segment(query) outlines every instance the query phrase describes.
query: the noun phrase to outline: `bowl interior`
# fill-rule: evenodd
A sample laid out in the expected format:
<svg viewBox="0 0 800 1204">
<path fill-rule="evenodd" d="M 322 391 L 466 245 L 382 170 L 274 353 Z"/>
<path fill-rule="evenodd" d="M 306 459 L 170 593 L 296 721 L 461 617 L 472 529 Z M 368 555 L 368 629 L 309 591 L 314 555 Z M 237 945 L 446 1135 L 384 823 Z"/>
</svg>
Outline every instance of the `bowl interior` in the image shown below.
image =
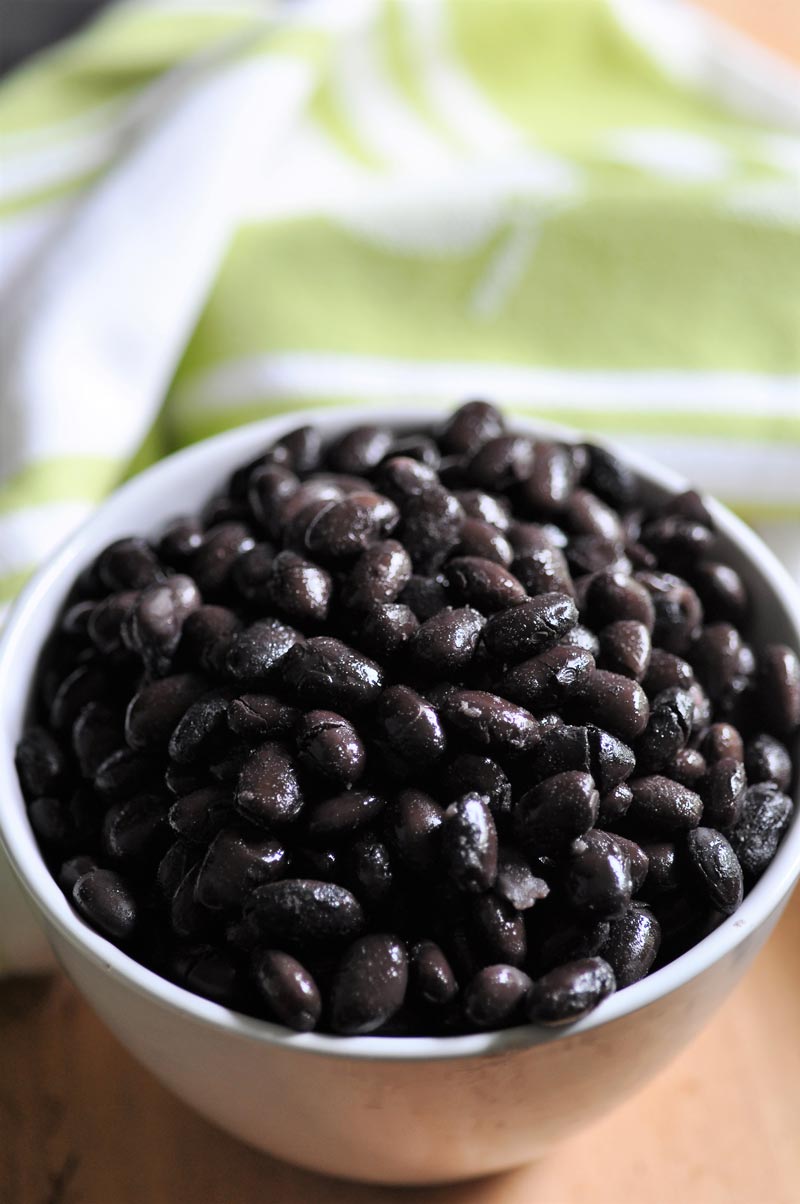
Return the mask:
<svg viewBox="0 0 800 1204">
<path fill-rule="evenodd" d="M 475 1056 L 559 1039 L 560 1035 L 528 1026 L 495 1033 L 443 1038 L 339 1037 L 315 1034 L 293 1035 L 269 1022 L 245 1017 L 179 988 L 138 963 L 85 925 L 72 910 L 45 865 L 29 825 L 14 766 L 14 750 L 27 710 L 31 683 L 42 644 L 78 571 L 110 541 L 128 534 L 154 535 L 171 516 L 196 510 L 233 469 L 299 423 L 312 423 L 328 438 L 363 420 L 376 421 L 375 408 L 351 407 L 290 414 L 243 427 L 194 446 L 154 466 L 118 490 L 28 584 L 12 610 L 0 647 L 0 837 L 23 887 L 49 923 L 88 958 L 125 981 L 129 988 L 208 1023 L 251 1038 L 335 1056 L 395 1058 L 431 1058 Z M 613 995 L 568 1032 L 584 1031 L 632 1012 L 682 985 L 735 946 L 775 910 L 800 875 L 800 824 L 797 815 L 770 868 L 744 901 L 739 911 L 687 953 L 643 980 Z M 793 581 L 757 536 L 720 503 L 709 502 L 725 558 L 741 573 L 754 599 L 753 642 L 783 642 L 800 650 L 800 605 Z M 606 444 L 637 471 L 649 499 L 658 500 L 690 485 L 677 474 L 613 444 Z M 448 411 L 431 407 L 408 407 L 378 414 L 379 419 L 401 432 L 435 426 Z M 577 441 L 581 433 L 515 414 L 512 425 L 541 437 Z"/>
</svg>

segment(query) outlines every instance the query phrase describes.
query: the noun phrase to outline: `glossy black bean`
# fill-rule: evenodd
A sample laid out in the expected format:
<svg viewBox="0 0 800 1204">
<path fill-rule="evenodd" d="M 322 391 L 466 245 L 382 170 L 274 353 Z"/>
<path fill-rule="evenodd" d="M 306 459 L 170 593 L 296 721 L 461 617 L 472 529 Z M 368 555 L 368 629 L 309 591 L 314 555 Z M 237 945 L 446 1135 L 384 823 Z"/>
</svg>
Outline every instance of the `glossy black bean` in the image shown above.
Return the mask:
<svg viewBox="0 0 800 1204">
<path fill-rule="evenodd" d="M 692 584 L 701 600 L 705 613 L 710 620 L 719 620 L 728 621 L 738 626 L 745 622 L 749 608 L 749 600 L 746 588 L 738 572 L 729 565 L 714 560 L 704 560 L 692 567 L 691 574 Z"/>
<path fill-rule="evenodd" d="M 331 501 L 313 517 L 306 530 L 304 538 L 304 547 L 315 557 L 325 562 L 349 560 L 359 555 L 377 536 L 387 534 L 398 524 L 399 513 L 394 503 L 381 495 L 370 493 L 353 493 L 338 501 Z"/>
<path fill-rule="evenodd" d="M 487 622 L 483 632 L 483 639 L 490 652 L 499 659 L 506 661 L 519 661 L 535 655 L 547 647 L 556 644 L 578 621 L 578 612 L 574 600 L 567 595 L 559 593 L 545 593 L 492 615 Z"/>
<path fill-rule="evenodd" d="M 548 547 L 520 556 L 516 556 L 511 565 L 512 572 L 521 583 L 529 595 L 533 596 L 549 592 L 555 592 L 574 597 L 575 589 L 567 561 L 562 551 L 555 547 Z"/>
<path fill-rule="evenodd" d="M 357 609 L 366 609 L 372 606 L 394 602 L 410 581 L 412 574 L 411 560 L 402 544 L 395 540 L 386 540 L 374 544 L 363 552 L 346 579 L 342 593 L 347 604 Z"/>
<path fill-rule="evenodd" d="M 208 690 L 208 682 L 197 674 L 177 674 L 156 680 L 143 686 L 131 699 L 125 717 L 125 738 L 130 747 L 136 749 L 158 746 L 167 743 L 176 726 L 190 706 Z"/>
<path fill-rule="evenodd" d="M 590 653 L 594 659 L 599 657 L 600 650 L 599 641 L 593 631 L 578 622 L 562 639 L 562 645 L 574 648 L 578 648 Z"/>
<path fill-rule="evenodd" d="M 528 998 L 528 1017 L 534 1024 L 557 1025 L 573 1022 L 588 1014 L 616 989 L 614 974 L 609 964 L 600 957 L 594 957 L 571 962 L 550 971 L 535 981 Z"/>
<path fill-rule="evenodd" d="M 228 1007 L 234 1007 L 237 1000 L 237 991 L 238 981 L 237 968 L 230 956 L 208 945 L 191 957 L 190 963 L 186 965 L 185 982 L 187 989 L 203 997 Z"/>
<path fill-rule="evenodd" d="M 410 498 L 420 497 L 432 489 L 439 488 L 440 482 L 435 469 L 411 457 L 398 455 L 386 459 L 377 471 L 375 480 L 379 490 L 402 508 Z"/>
<path fill-rule="evenodd" d="M 632 678 L 641 682 L 646 674 L 651 654 L 651 638 L 646 626 L 638 620 L 619 620 L 604 626 L 599 635 L 601 654 L 600 667 Z"/>
<path fill-rule="evenodd" d="M 63 856 L 65 852 L 74 851 L 75 841 L 74 827 L 67 808 L 61 799 L 50 796 L 43 796 L 30 801 L 27 810 L 28 818 L 32 829 L 37 838 L 51 853 L 57 851 Z"/>
<path fill-rule="evenodd" d="M 231 585 L 237 596 L 252 607 L 262 609 L 268 607 L 271 601 L 270 580 L 272 575 L 275 550 L 271 544 L 258 543 L 239 557 L 233 567 L 231 574 Z"/>
<path fill-rule="evenodd" d="M 212 605 L 202 605 L 190 613 L 184 621 L 175 660 L 185 671 L 201 671 L 215 676 L 222 673 L 229 644 L 242 625 L 238 616 L 228 608 Z"/>
<path fill-rule="evenodd" d="M 689 690 L 694 683 L 694 671 L 689 663 L 676 655 L 659 648 L 653 648 L 647 671 L 642 681 L 643 686 L 650 699 L 666 689 L 675 688 Z"/>
<path fill-rule="evenodd" d="M 674 514 L 702 524 L 713 530 L 714 522 L 710 513 L 701 495 L 695 490 L 689 489 L 667 499 L 661 508 L 663 514 Z"/>
<path fill-rule="evenodd" d="M 611 923 L 606 920 L 595 920 L 585 917 L 577 918 L 572 911 L 548 916 L 544 937 L 540 942 L 534 961 L 538 973 L 544 973 L 568 962 L 596 956 L 608 939 Z"/>
<path fill-rule="evenodd" d="M 589 773 L 591 769 L 591 755 L 588 728 L 561 724 L 552 727 L 540 727 L 540 740 L 527 763 L 535 780 L 542 781 L 561 773 L 574 770 Z"/>
<path fill-rule="evenodd" d="M 702 799 L 698 794 L 664 776 L 654 774 L 630 779 L 628 783 L 633 794 L 633 800 L 627 815 L 629 822 L 652 831 L 669 833 L 692 829 L 699 824 L 703 808 Z"/>
<path fill-rule="evenodd" d="M 745 764 L 748 783 L 753 784 L 768 781 L 775 783 L 781 791 L 787 791 L 792 779 L 792 761 L 787 748 L 782 742 L 767 734 L 762 733 L 746 743 Z"/>
<path fill-rule="evenodd" d="M 292 955 L 276 950 L 266 950 L 258 953 L 253 962 L 253 976 L 255 984 L 269 1011 L 271 1017 L 287 1027 L 299 1032 L 309 1032 L 317 1027 L 322 1013 L 322 999 L 318 988 L 311 974 Z"/>
<path fill-rule="evenodd" d="M 470 931 L 472 940 L 484 959 L 489 962 L 500 962 L 521 967 L 527 959 L 527 938 L 524 918 L 517 909 L 493 892 L 477 896 L 470 907 Z"/>
<path fill-rule="evenodd" d="M 121 736 L 121 727 L 120 718 L 116 710 L 101 702 L 88 703 L 80 713 L 73 726 L 71 736 L 72 747 L 82 777 L 88 780 L 93 780 L 100 766 L 106 758 L 120 746 Z"/>
<path fill-rule="evenodd" d="M 506 753 L 521 753 L 532 748 L 538 739 L 538 725 L 530 712 L 497 695 L 477 690 L 453 689 L 437 708 L 445 728 L 477 745 L 485 746 Z"/>
<path fill-rule="evenodd" d="M 290 878 L 260 886 L 247 897 L 244 914 L 249 917 L 262 938 L 301 947 L 350 940 L 364 928 L 364 918 L 361 906 L 350 892 L 337 884 L 307 879 Z"/>
<path fill-rule="evenodd" d="M 126 941 L 134 934 L 137 918 L 137 907 L 135 898 L 124 878 L 109 869 L 93 868 L 76 880 L 72 890 L 72 900 L 79 914 L 102 934 L 116 941 Z"/>
<path fill-rule="evenodd" d="M 498 683 L 498 693 L 534 712 L 538 712 L 560 706 L 581 681 L 591 674 L 595 667 L 594 657 L 583 649 L 562 645 L 558 645 L 507 670 Z"/>
<path fill-rule="evenodd" d="M 181 765 L 186 765 L 203 758 L 213 756 L 221 747 L 228 733 L 227 718 L 228 699 L 221 690 L 208 693 L 189 706 L 175 727 L 169 740 L 168 751 L 171 759 Z"/>
<path fill-rule="evenodd" d="M 647 726 L 637 742 L 637 755 L 641 768 L 656 769 L 663 767 L 673 756 L 685 747 L 691 734 L 694 716 L 694 703 L 690 693 L 671 687 L 657 695 L 652 702 Z"/>
<path fill-rule="evenodd" d="M 337 710 L 347 715 L 373 704 L 380 695 L 384 680 L 383 670 L 376 662 L 338 640 L 330 637 L 313 637 L 303 644 L 296 644 L 288 653 L 282 663 L 282 673 L 284 682 L 301 702 Z"/>
<path fill-rule="evenodd" d="M 419 627 L 419 620 L 409 606 L 399 603 L 390 603 L 370 607 L 361 618 L 358 635 L 358 643 L 369 655 L 381 661 L 389 661 L 401 654 Z"/>
<path fill-rule="evenodd" d="M 277 523 L 276 537 L 281 540 L 285 548 L 305 553 L 308 549 L 306 543 L 306 536 L 311 525 L 319 514 L 344 497 L 344 490 L 337 485 L 309 480 L 299 487 L 296 493 L 283 504 L 281 513 Z"/>
<path fill-rule="evenodd" d="M 141 590 L 163 579 L 163 573 L 153 550 L 145 540 L 137 537 L 130 537 L 115 541 L 100 553 L 95 564 L 95 570 L 98 578 L 108 592 L 117 592 L 127 590 Z"/>
<path fill-rule="evenodd" d="M 800 660 L 795 652 L 786 645 L 769 645 L 758 657 L 758 702 L 761 721 L 770 733 L 783 736 L 793 733 L 800 725 Z"/>
<path fill-rule="evenodd" d="M 487 757 L 469 753 L 463 753 L 458 755 L 445 766 L 442 777 L 443 786 L 449 798 L 457 798 L 471 792 L 478 794 L 487 804 L 495 816 L 511 812 L 512 788 L 508 777 L 497 761 Z"/>
<path fill-rule="evenodd" d="M 649 721 L 649 703 L 647 697 L 639 683 L 621 675 L 597 669 L 580 681 L 570 696 L 571 702 L 581 716 L 600 725 L 623 740 L 630 741 L 641 735 Z"/>
<path fill-rule="evenodd" d="M 328 450 L 326 458 L 329 466 L 336 472 L 354 475 L 367 475 L 379 465 L 389 452 L 394 440 L 394 435 L 388 428 L 366 424 L 349 430 L 336 441 Z"/>
<path fill-rule="evenodd" d="M 640 622 L 651 634 L 655 623 L 655 612 L 652 599 L 646 588 L 636 579 L 618 571 L 604 570 L 593 575 L 587 589 L 586 606 L 594 624 L 601 627 L 623 620 Z"/>
<path fill-rule="evenodd" d="M 350 856 L 350 870 L 352 877 L 354 890 L 358 897 L 373 905 L 380 905 L 390 897 L 394 883 L 394 875 L 391 856 L 389 850 L 385 844 L 373 836 L 367 835 L 362 837 L 353 845 Z"/>
<path fill-rule="evenodd" d="M 145 753 L 131 750 L 127 748 L 120 748 L 108 756 L 97 769 L 93 781 L 94 790 L 105 800 L 112 801 L 128 798 L 137 793 L 156 785 L 159 776 L 163 769 L 161 763 Z"/>
<path fill-rule="evenodd" d="M 510 506 L 506 499 L 500 496 L 473 489 L 455 490 L 455 496 L 460 503 L 467 517 L 480 520 L 491 525 L 504 533 L 508 531 L 510 520 Z"/>
<path fill-rule="evenodd" d="M 537 512 L 556 513 L 563 508 L 577 482 L 576 465 L 569 448 L 562 444 L 542 441 L 535 444 L 531 469 L 521 485 L 520 496 L 524 504 Z"/>
<path fill-rule="evenodd" d="M 284 669 L 286 656 L 294 647 L 302 642 L 303 638 L 297 630 L 274 617 L 256 621 L 232 637 L 227 650 L 224 663 L 225 676 L 235 681 L 256 684 L 267 682 L 275 678 L 276 671 Z"/>
<path fill-rule="evenodd" d="M 602 957 L 610 966 L 614 975 L 617 989 L 621 989 L 645 977 L 649 972 L 657 956 L 661 942 L 660 924 L 651 910 L 642 904 L 633 903 L 624 914 L 611 922 L 609 935 L 600 952 Z"/>
<path fill-rule="evenodd" d="M 700 749 L 709 765 L 714 765 L 717 761 L 730 758 L 742 762 L 744 761 L 744 745 L 741 735 L 734 726 L 726 722 L 711 724 L 703 733 L 700 745 Z"/>
<path fill-rule="evenodd" d="M 149 673 L 158 676 L 168 674 L 179 643 L 183 625 L 189 614 L 200 606 L 202 598 L 193 578 L 183 575 L 176 575 L 143 591 L 131 612 L 128 643 L 141 657 Z"/>
<path fill-rule="evenodd" d="M 643 543 L 654 552 L 662 563 L 688 567 L 704 556 L 710 551 L 715 539 L 713 532 L 705 525 L 694 520 L 680 515 L 662 515 L 647 522 L 643 525 L 640 538 Z"/>
<path fill-rule="evenodd" d="M 438 861 L 442 836 L 441 830 L 445 813 L 444 808 L 432 797 L 417 789 L 410 789 L 399 792 L 388 813 L 388 832 L 392 846 L 403 863 L 418 874 L 430 874 Z"/>
<path fill-rule="evenodd" d="M 654 606 L 655 618 L 653 637 L 655 645 L 680 656 L 685 655 L 698 632 L 703 619 L 703 609 L 699 598 L 694 590 L 681 578 L 669 573 L 650 571 L 639 571 L 635 579 L 649 591 Z"/>
<path fill-rule="evenodd" d="M 484 800 L 476 794 L 468 794 L 447 807 L 442 824 L 441 843 L 443 861 L 447 873 L 459 889 L 471 893 L 478 893 L 488 890 L 496 880 L 498 851 L 497 834 L 492 814 Z"/>
<path fill-rule="evenodd" d="M 158 796 L 142 795 L 111 804 L 103 819 L 102 836 L 103 850 L 108 857 L 121 862 L 136 859 L 162 849 L 166 846 L 169 836 L 164 800 Z"/>
<path fill-rule="evenodd" d="M 231 821 L 233 802 L 231 792 L 222 786 L 212 785 L 203 787 L 179 798 L 171 806 L 169 812 L 169 823 L 174 832 L 188 840 L 207 845 L 227 822 Z"/>
<path fill-rule="evenodd" d="M 430 576 L 413 573 L 410 581 L 399 597 L 399 602 L 409 607 L 419 621 L 423 622 L 437 615 L 448 606 L 449 598 L 446 587 L 445 579 L 442 575 Z"/>
<path fill-rule="evenodd" d="M 636 759 L 633 751 L 629 746 L 612 734 L 594 726 L 589 726 L 587 730 L 589 745 L 590 769 L 599 791 L 604 795 L 618 784 L 626 780 L 631 774 L 636 766 Z"/>
<path fill-rule="evenodd" d="M 245 762 L 238 780 L 236 791 L 236 805 L 240 813 L 247 819 L 268 828 L 275 824 L 291 823 L 300 813 L 304 805 L 304 799 L 292 758 L 288 750 L 279 744 L 270 742 L 262 745 L 253 752 Z"/>
<path fill-rule="evenodd" d="M 93 661 L 87 664 L 81 665 L 65 677 L 56 690 L 49 711 L 49 719 L 51 726 L 57 730 L 63 730 L 71 728 L 84 706 L 107 696 L 110 692 L 110 681 L 104 669 L 97 663 Z"/>
<path fill-rule="evenodd" d="M 581 914 L 601 919 L 611 919 L 622 915 L 630 903 L 633 887 L 629 860 L 613 836 L 600 830 L 595 829 L 585 834 L 578 843 L 579 849 L 573 853 L 567 864 L 564 882 L 565 897 L 573 908 Z"/>
<path fill-rule="evenodd" d="M 633 471 L 616 456 L 606 449 L 594 444 L 582 445 L 588 461 L 584 478 L 588 486 L 602 499 L 616 509 L 624 510 L 636 504 L 639 494 L 638 482 Z"/>
<path fill-rule="evenodd" d="M 410 555 L 416 570 L 424 574 L 437 570 L 458 543 L 464 516 L 463 508 L 453 495 L 439 484 L 429 486 L 423 494 L 409 497 L 402 506 L 402 521 L 397 535 Z"/>
<path fill-rule="evenodd" d="M 630 807 L 633 796 L 629 786 L 624 781 L 615 785 L 601 795 L 598 812 L 598 822 L 605 828 L 614 828 L 626 814 Z"/>
<path fill-rule="evenodd" d="M 577 534 L 596 536 L 604 540 L 613 541 L 622 539 L 623 531 L 618 514 L 591 491 L 583 488 L 576 488 L 571 493 L 563 509 L 563 520 L 565 528 Z"/>
<path fill-rule="evenodd" d="M 741 673 L 742 659 L 742 641 L 738 630 L 728 623 L 715 623 L 704 626 L 698 634 L 692 649 L 692 662 L 699 680 L 713 700 L 718 701 L 729 691 L 736 688 L 736 679 Z"/>
<path fill-rule="evenodd" d="M 446 955 L 437 944 L 429 940 L 422 940 L 410 948 L 409 955 L 409 988 L 412 998 L 432 1007 L 441 1007 L 451 1002 L 458 993 L 458 983 Z"/>
<path fill-rule="evenodd" d="M 505 424 L 501 413 L 496 407 L 486 401 L 470 401 L 461 406 L 446 422 L 439 434 L 438 439 L 443 451 L 452 454 L 473 453 L 478 447 L 503 433 Z"/>
<path fill-rule="evenodd" d="M 479 488 L 490 491 L 501 492 L 528 478 L 533 466 L 533 444 L 528 437 L 511 434 L 499 434 L 481 444 L 470 458 L 466 466 L 466 474 L 470 483 Z"/>
<path fill-rule="evenodd" d="M 60 867 L 57 878 L 58 883 L 61 889 L 67 897 L 71 898 L 73 889 L 78 879 L 88 872 L 97 868 L 97 863 L 93 857 L 84 854 L 73 857 L 63 862 Z"/>
<path fill-rule="evenodd" d="M 203 543 L 203 526 L 195 516 L 180 516 L 170 521 L 161 532 L 157 547 L 158 555 L 161 561 L 179 570 L 185 570 L 188 566 L 192 556 Z"/>
<path fill-rule="evenodd" d="M 725 915 L 729 915 L 739 908 L 743 898 L 744 886 L 742 867 L 729 841 L 717 830 L 707 827 L 699 827 L 687 835 L 686 844 L 688 863 L 696 885 L 701 892 L 705 901 L 709 906 Z"/>
<path fill-rule="evenodd" d="M 320 433 L 316 427 L 311 425 L 306 425 L 294 429 L 279 438 L 275 444 L 275 451 L 284 450 L 288 456 L 287 462 L 296 473 L 303 475 L 319 470 L 322 458 L 322 441 Z"/>
<path fill-rule="evenodd" d="M 300 716 L 300 712 L 273 695 L 245 693 L 236 696 L 227 703 L 227 724 L 232 731 L 246 740 L 254 742 L 266 739 L 279 739 L 290 734 L 294 728 Z"/>
<path fill-rule="evenodd" d="M 628 862 L 630 871 L 633 895 L 636 896 L 646 880 L 649 868 L 649 859 L 644 849 L 638 843 L 614 833 L 613 837 Z"/>
<path fill-rule="evenodd" d="M 92 643 L 99 652 L 106 654 L 114 653 L 123 646 L 123 629 L 140 597 L 140 591 L 125 591 L 107 597 L 92 608 L 87 625 L 87 633 Z"/>
<path fill-rule="evenodd" d="M 196 884 L 200 866 L 196 863 L 189 868 L 169 901 L 169 922 L 172 933 L 180 942 L 205 940 L 213 923 L 214 915 L 197 902 L 195 895 Z"/>
<path fill-rule="evenodd" d="M 211 843 L 200 866 L 194 888 L 195 898 L 202 906 L 211 910 L 232 909 L 240 906 L 252 891 L 261 886 L 285 877 L 289 867 L 289 856 L 285 847 L 278 840 L 262 838 L 235 828 L 226 827 L 218 831 Z"/>
<path fill-rule="evenodd" d="M 413 434 L 406 436 L 394 437 L 389 458 L 400 456 L 416 460 L 435 471 L 439 468 L 441 461 L 441 454 L 435 442 L 430 436 L 423 434 Z"/>
<path fill-rule="evenodd" d="M 328 616 L 333 592 L 333 579 L 326 570 L 291 551 L 284 550 L 273 559 L 267 587 L 270 601 L 280 613 L 292 622 L 302 624 L 315 624 L 323 622 Z"/>
<path fill-rule="evenodd" d="M 415 666 L 429 676 L 441 678 L 455 677 L 462 673 L 472 662 L 484 624 L 484 618 L 475 610 L 467 606 L 460 608 L 447 608 L 425 621 L 413 635 L 409 644 L 409 652 Z"/>
<path fill-rule="evenodd" d="M 751 882 L 759 878 L 771 861 L 788 826 L 794 810 L 792 800 L 772 783 L 761 783 L 747 787 L 739 816 L 728 834 L 729 841 L 743 869 L 746 881 Z"/>
<path fill-rule="evenodd" d="M 534 855 L 558 855 L 565 852 L 576 838 L 583 837 L 596 822 L 599 804 L 599 797 L 593 778 L 587 773 L 575 770 L 570 770 L 550 777 L 524 794 L 518 801 L 515 815 L 518 834 L 524 845 Z"/>
<path fill-rule="evenodd" d="M 467 1020 L 478 1029 L 502 1028 L 519 1021 L 523 1018 L 533 986 L 529 976 L 513 965 L 495 964 L 483 968 L 466 986 L 464 992 L 464 1013 Z"/>
<path fill-rule="evenodd" d="M 351 785 L 362 776 L 366 763 L 366 753 L 363 742 L 352 724 L 342 716 L 334 712 L 317 710 L 310 712 L 299 721 L 296 732 L 297 748 L 301 763 L 318 773 L 343 785 Z"/>
<path fill-rule="evenodd" d="M 571 535 L 565 551 L 568 566 L 574 580 L 584 576 L 607 571 L 629 576 L 633 570 L 633 565 L 626 555 L 625 544 L 619 539 L 607 539 L 599 535 Z"/>
<path fill-rule="evenodd" d="M 306 831 L 310 841 L 331 842 L 348 837 L 354 832 L 371 823 L 384 809 L 385 801 L 381 796 L 366 790 L 352 790 L 315 804 L 309 810 L 306 822 Z"/>
<path fill-rule="evenodd" d="M 241 522 L 230 521 L 220 523 L 212 527 L 206 532 L 201 546 L 194 555 L 191 562 L 191 573 L 205 600 L 223 590 L 236 561 L 240 555 L 254 546 L 255 541 L 249 528 Z"/>
<path fill-rule="evenodd" d="M 346 952 L 338 968 L 331 987 L 331 1024 L 334 1031 L 350 1035 L 374 1032 L 394 1016 L 403 1005 L 408 983 L 408 959 L 405 945 L 394 936 L 386 934 L 371 934 L 358 939 Z"/>
<path fill-rule="evenodd" d="M 431 763 L 443 755 L 446 745 L 445 735 L 435 707 L 408 686 L 397 685 L 385 690 L 379 698 L 376 713 L 376 722 L 380 740 L 398 756 L 416 768 Z"/>
<path fill-rule="evenodd" d="M 661 767 L 664 775 L 691 789 L 700 792 L 707 775 L 708 767 L 704 757 L 697 749 L 688 747 L 679 750 L 665 761 Z"/>
<path fill-rule="evenodd" d="M 15 765 L 26 800 L 53 792 L 58 793 L 67 772 L 67 764 L 61 745 L 44 727 L 34 726 L 27 727 L 17 745 L 15 755 Z"/>
<path fill-rule="evenodd" d="M 639 891 L 642 897 L 650 901 L 665 895 L 671 895 L 678 891 L 682 883 L 682 873 L 678 850 L 675 843 L 671 841 L 646 841 L 640 846 L 648 860 L 647 873 Z"/>
<path fill-rule="evenodd" d="M 505 536 L 493 525 L 480 519 L 465 518 L 461 525 L 460 538 L 454 550 L 454 555 L 461 557 L 479 557 L 509 567 L 514 559 L 514 552 Z"/>
<path fill-rule="evenodd" d="M 457 600 L 486 614 L 503 610 L 527 599 L 527 594 L 522 584 L 502 565 L 477 557 L 456 557 L 447 564 L 446 571 L 447 582 L 451 592 Z"/>
</svg>

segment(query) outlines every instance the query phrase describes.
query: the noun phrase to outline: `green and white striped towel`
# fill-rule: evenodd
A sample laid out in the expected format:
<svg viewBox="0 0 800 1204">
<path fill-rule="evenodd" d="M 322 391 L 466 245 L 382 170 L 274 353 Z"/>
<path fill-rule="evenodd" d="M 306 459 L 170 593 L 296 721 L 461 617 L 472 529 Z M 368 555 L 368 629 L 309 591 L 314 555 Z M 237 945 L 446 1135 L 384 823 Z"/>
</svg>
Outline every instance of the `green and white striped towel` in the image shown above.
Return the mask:
<svg viewBox="0 0 800 1204">
<path fill-rule="evenodd" d="M 132 469 L 195 439 L 276 410 L 343 401 L 455 400 L 477 394 L 616 437 L 653 453 L 754 516 L 790 519 L 800 514 L 800 89 L 796 72 L 697 11 L 657 0 L 334 0 L 289 3 L 144 0 L 116 5 L 75 40 L 42 56 L 0 86 L 0 300 L 4 314 L 0 370 L 0 607 L 9 602 L 31 569 Z"/>
</svg>

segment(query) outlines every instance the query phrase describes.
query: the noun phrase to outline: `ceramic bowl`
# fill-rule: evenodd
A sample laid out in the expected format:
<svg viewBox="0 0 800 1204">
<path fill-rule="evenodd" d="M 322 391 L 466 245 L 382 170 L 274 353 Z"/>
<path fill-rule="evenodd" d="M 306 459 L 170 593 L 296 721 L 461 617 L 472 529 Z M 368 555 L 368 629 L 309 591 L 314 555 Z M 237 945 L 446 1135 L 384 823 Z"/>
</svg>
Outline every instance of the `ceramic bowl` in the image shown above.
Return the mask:
<svg viewBox="0 0 800 1204">
<path fill-rule="evenodd" d="M 525 1026 L 496 1033 L 445 1038 L 340 1037 L 292 1032 L 230 1011 L 158 977 L 86 926 L 71 909 L 43 862 L 27 820 L 13 761 L 39 651 L 75 575 L 107 542 L 130 533 L 155 533 L 170 516 L 197 508 L 228 472 L 299 421 L 311 421 L 328 437 L 365 418 L 363 410 L 337 407 L 309 414 L 283 416 L 229 432 L 165 460 L 121 488 L 30 582 L 12 612 L 0 648 L 0 832 L 12 865 L 65 971 L 125 1046 L 184 1101 L 244 1141 L 301 1166 L 342 1177 L 392 1184 L 421 1184 L 480 1176 L 528 1162 L 638 1089 L 684 1047 L 735 986 L 773 928 L 800 873 L 800 823 L 794 822 L 770 867 L 736 914 L 675 962 L 614 995 L 581 1022 L 558 1032 Z M 755 602 L 755 639 L 800 644 L 800 606 L 792 581 L 762 542 L 722 505 L 709 504 L 727 556 L 745 578 Z M 644 458 L 622 452 L 654 497 L 685 488 L 684 480 Z M 443 417 L 436 409 L 411 408 L 369 413 L 402 430 L 430 424 Z M 577 434 L 530 419 L 515 418 L 515 425 L 536 434 L 570 440 Z"/>
</svg>

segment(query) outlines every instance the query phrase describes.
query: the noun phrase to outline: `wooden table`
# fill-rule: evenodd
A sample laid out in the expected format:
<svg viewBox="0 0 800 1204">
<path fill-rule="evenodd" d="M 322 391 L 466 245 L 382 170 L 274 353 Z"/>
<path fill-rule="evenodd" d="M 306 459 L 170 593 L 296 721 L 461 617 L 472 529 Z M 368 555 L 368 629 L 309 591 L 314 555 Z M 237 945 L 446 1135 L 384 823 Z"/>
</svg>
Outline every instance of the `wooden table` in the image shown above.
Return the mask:
<svg viewBox="0 0 800 1204">
<path fill-rule="evenodd" d="M 412 1199 L 421 1204 L 633 1204 L 796 1204 L 800 1201 L 800 897 L 798 893 L 750 974 L 707 1030 L 646 1091 L 541 1162 L 505 1176 L 461 1186 L 406 1192 L 323 1180 L 256 1153 L 214 1129 L 173 1098 L 131 1060 L 63 978 L 7 984 L 0 989 L 0 1204 L 386 1204 Z M 797 0 L 705 0 L 708 7 L 730 18 L 766 42 L 800 61 L 800 7 Z"/>
</svg>

